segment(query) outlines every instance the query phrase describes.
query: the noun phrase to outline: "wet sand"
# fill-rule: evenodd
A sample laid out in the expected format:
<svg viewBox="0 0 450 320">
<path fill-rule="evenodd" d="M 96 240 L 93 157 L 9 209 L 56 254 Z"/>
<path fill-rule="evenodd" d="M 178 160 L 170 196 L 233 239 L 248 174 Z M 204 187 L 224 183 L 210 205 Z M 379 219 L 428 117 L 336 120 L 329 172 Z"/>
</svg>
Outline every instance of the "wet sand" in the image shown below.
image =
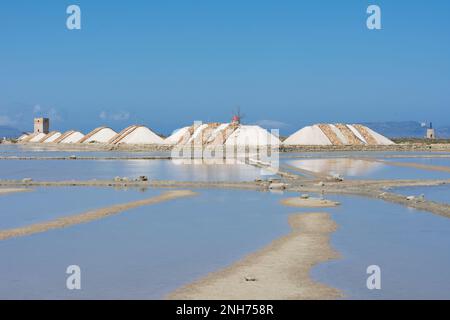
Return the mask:
<svg viewBox="0 0 450 320">
<path fill-rule="evenodd" d="M 286 206 L 305 208 L 312 208 L 333 207 L 340 205 L 338 204 L 340 203 L 324 199 L 316 198 L 306 198 L 306 199 L 299 197 L 291 197 L 293 198 L 288 198 L 280 200 L 280 203 Z"/>
<path fill-rule="evenodd" d="M 311 299 L 334 299 L 342 297 L 342 293 L 338 290 L 313 281 L 310 276 L 310 270 L 314 265 L 340 257 L 330 246 L 329 241 L 330 234 L 336 230 L 336 225 L 327 213 L 306 213 L 290 215 L 289 222 L 292 229 L 290 234 L 273 242 L 268 246 L 223 270 L 209 275 L 204 278 L 177 290 L 168 296 L 169 299 L 214 299 L 239 300 L 248 299 L 252 300 L 261 299 L 290 300 Z"/>
<path fill-rule="evenodd" d="M 12 193 L 23 192 L 31 191 L 31 189 L 21 188 L 0 188 L 0 195 L 8 194 Z"/>
<path fill-rule="evenodd" d="M 404 167 L 420 169 L 426 170 L 437 171 L 446 172 L 450 172 L 450 167 L 446 166 L 440 166 L 417 163 L 401 162 L 390 161 L 376 160 L 372 159 L 371 161 L 378 162 L 388 165 L 393 166 Z"/>
<path fill-rule="evenodd" d="M 142 206 L 155 204 L 180 198 L 193 196 L 197 194 L 189 190 L 177 190 L 165 192 L 160 195 L 146 199 L 112 206 L 100 209 L 89 211 L 81 214 L 64 217 L 58 219 L 22 227 L 0 231 L 0 240 L 4 240 L 16 237 L 26 236 L 47 231 L 54 229 L 64 228 L 79 224 L 86 223 L 120 213 L 127 210 Z"/>
</svg>

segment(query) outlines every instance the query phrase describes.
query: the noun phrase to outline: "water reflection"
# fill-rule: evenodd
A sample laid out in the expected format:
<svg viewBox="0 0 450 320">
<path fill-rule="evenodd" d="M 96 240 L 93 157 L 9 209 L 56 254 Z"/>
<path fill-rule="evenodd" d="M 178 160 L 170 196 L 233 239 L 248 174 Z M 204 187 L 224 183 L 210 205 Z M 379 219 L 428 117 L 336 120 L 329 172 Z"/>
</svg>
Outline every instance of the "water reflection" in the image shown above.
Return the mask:
<svg viewBox="0 0 450 320">
<path fill-rule="evenodd" d="M 336 158 L 334 159 L 316 159 L 294 160 L 288 161 L 287 163 L 292 166 L 297 167 L 301 169 L 319 173 L 330 174 L 339 174 L 345 176 L 350 176 L 352 177 L 373 174 L 378 171 L 384 165 L 376 162 L 356 159 L 342 158 Z"/>
</svg>

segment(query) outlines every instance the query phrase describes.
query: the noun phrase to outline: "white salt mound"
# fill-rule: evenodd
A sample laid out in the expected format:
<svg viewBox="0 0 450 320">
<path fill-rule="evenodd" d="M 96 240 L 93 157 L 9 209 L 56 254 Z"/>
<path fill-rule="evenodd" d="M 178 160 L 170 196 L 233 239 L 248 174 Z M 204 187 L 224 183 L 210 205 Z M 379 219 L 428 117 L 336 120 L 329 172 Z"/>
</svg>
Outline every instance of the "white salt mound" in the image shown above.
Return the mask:
<svg viewBox="0 0 450 320">
<path fill-rule="evenodd" d="M 65 137 L 58 143 L 67 144 L 78 143 L 80 140 L 84 138 L 84 134 L 78 131 L 72 131 L 68 133 L 67 133 L 66 137 Z"/>
<path fill-rule="evenodd" d="M 18 138 L 18 141 L 22 141 L 28 137 L 29 137 L 29 133 L 28 135 L 27 133 L 22 135 Z"/>
<path fill-rule="evenodd" d="M 35 135 L 33 135 L 35 136 L 28 141 L 30 142 L 38 142 L 43 139 L 46 135 L 45 133 L 39 133 Z"/>
<path fill-rule="evenodd" d="M 333 145 L 328 138 L 316 124 L 312 126 L 308 126 L 301 129 L 293 134 L 284 141 L 284 145 Z"/>
<path fill-rule="evenodd" d="M 49 133 L 42 142 L 45 143 L 52 143 L 59 138 L 62 134 L 59 132 L 51 132 L 53 133 Z"/>
<path fill-rule="evenodd" d="M 367 127 L 366 128 L 366 129 L 375 139 L 378 143 L 380 145 L 394 145 L 395 143 L 391 140 L 384 136 L 378 133 Z"/>
<path fill-rule="evenodd" d="M 346 125 L 352 132 L 357 138 L 365 144 L 369 144 L 368 143 L 366 140 L 358 130 L 352 125 Z"/>
<path fill-rule="evenodd" d="M 85 139 L 82 140 L 82 143 L 106 143 L 118 134 L 115 131 L 110 128 L 106 127 L 101 127 L 92 131 L 92 132 L 85 136 Z"/>
<path fill-rule="evenodd" d="M 269 145 L 276 146 L 280 144 L 280 140 L 274 135 L 270 133 L 266 130 L 259 126 L 253 125 L 240 125 L 228 138 L 224 144 L 228 146 L 232 145 L 239 146 L 265 146 Z"/>
<path fill-rule="evenodd" d="M 112 139 L 112 144 L 163 144 L 164 140 L 148 128 L 144 126 L 131 126 L 127 131 Z"/>
<path fill-rule="evenodd" d="M 167 144 L 177 144 L 184 135 L 188 132 L 190 127 L 184 127 L 174 131 L 171 135 L 164 140 L 164 143 Z"/>
<path fill-rule="evenodd" d="M 365 145 L 391 145 L 395 143 L 367 127 L 360 125 L 345 125 L 349 130 L 340 130 L 339 125 L 329 124 L 324 124 L 322 125 L 314 125 L 305 127 L 296 132 L 286 139 L 283 144 L 286 145 L 305 145 L 309 146 L 322 145 L 333 145 L 332 141 L 337 144 L 347 145 L 351 145 L 353 140 L 355 142 L 361 142 Z"/>
</svg>

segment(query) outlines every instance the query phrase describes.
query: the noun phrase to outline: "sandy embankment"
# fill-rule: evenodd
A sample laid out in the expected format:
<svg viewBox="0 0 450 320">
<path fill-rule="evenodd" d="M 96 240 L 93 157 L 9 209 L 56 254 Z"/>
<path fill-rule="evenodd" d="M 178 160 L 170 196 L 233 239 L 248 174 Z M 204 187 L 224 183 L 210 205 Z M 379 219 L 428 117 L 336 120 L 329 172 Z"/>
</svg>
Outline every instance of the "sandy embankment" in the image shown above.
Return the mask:
<svg viewBox="0 0 450 320">
<path fill-rule="evenodd" d="M 378 162 L 388 165 L 402 167 L 406 167 L 418 169 L 429 170 L 433 171 L 450 172 L 450 167 L 446 166 L 441 166 L 424 164 L 411 162 L 404 162 L 388 161 L 371 159 L 371 161 Z"/>
<path fill-rule="evenodd" d="M 6 230 L 0 231 L 0 240 L 3 240 L 15 237 L 25 236 L 43 232 L 54 229 L 63 228 L 100 219 L 109 216 L 117 214 L 127 210 L 142 206 L 156 204 L 162 202 L 168 201 L 183 197 L 195 196 L 198 193 L 188 190 L 176 190 L 165 192 L 160 195 L 146 199 L 122 204 L 120 204 L 105 208 L 90 211 L 76 215 L 64 217 L 57 219 L 32 225 Z"/>
<path fill-rule="evenodd" d="M 168 296 L 169 299 L 235 299 L 239 300 L 248 299 L 331 299 L 342 297 L 340 291 L 316 282 L 310 278 L 310 271 L 313 266 L 319 263 L 338 258 L 338 254 L 329 245 L 329 235 L 336 229 L 336 225 L 327 213 L 292 214 L 288 221 L 293 230 L 290 234 L 275 241 L 265 248 L 251 255 L 223 270 L 209 275 L 204 278 L 177 290 Z"/>
<path fill-rule="evenodd" d="M 20 188 L 0 188 L 0 195 L 9 194 L 11 193 L 24 192 L 30 191 L 30 189 Z"/>
<path fill-rule="evenodd" d="M 333 207 L 338 206 L 340 203 L 324 199 L 316 198 L 308 198 L 294 197 L 290 197 L 292 198 L 287 198 L 280 200 L 280 203 L 286 206 L 305 208 L 312 208 Z"/>
</svg>

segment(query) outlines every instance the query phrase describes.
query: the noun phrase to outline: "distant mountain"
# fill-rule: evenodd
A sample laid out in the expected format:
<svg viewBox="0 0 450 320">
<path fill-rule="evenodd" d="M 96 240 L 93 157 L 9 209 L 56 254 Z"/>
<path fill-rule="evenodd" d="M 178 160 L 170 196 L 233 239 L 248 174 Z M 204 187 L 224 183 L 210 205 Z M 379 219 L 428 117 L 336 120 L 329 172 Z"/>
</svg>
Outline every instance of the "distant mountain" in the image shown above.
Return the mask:
<svg viewBox="0 0 450 320">
<path fill-rule="evenodd" d="M 411 121 L 405 121 L 403 122 L 367 122 L 363 124 L 385 136 L 392 138 L 421 138 L 425 137 L 427 128 L 422 126 L 421 122 Z M 436 136 L 439 138 L 450 138 L 450 126 L 443 126 L 439 127 L 436 127 Z"/>
<path fill-rule="evenodd" d="M 18 129 L 8 126 L 0 126 L 0 139 L 4 137 L 9 138 L 16 138 L 22 135 L 22 131 L 18 130 Z"/>
</svg>

